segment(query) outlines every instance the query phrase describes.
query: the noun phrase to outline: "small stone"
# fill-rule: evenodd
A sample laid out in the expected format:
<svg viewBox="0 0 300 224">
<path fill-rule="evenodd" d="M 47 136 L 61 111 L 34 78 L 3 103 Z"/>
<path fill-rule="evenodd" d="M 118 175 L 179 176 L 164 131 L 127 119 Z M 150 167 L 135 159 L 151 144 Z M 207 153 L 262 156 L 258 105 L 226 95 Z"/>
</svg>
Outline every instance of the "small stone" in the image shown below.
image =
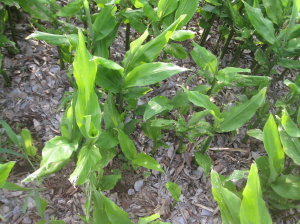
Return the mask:
<svg viewBox="0 0 300 224">
<path fill-rule="evenodd" d="M 135 194 L 135 193 L 134 189 L 129 189 L 128 191 L 128 195 L 130 195 L 130 196 Z"/>
<path fill-rule="evenodd" d="M 205 209 L 202 209 L 200 215 L 203 216 L 211 216 L 212 214 L 213 213 Z"/>
<path fill-rule="evenodd" d="M 60 66 L 56 65 L 50 67 L 49 71 L 54 74 L 58 74 L 60 71 Z"/>
<path fill-rule="evenodd" d="M 35 202 L 33 198 L 29 197 L 27 201 L 27 206 L 30 211 L 32 209 L 35 208 Z"/>
<path fill-rule="evenodd" d="M 139 192 L 139 190 L 140 192 L 144 184 L 144 180 L 139 180 L 135 182 L 134 187 L 135 191 Z"/>
<path fill-rule="evenodd" d="M 22 223 L 25 224 L 31 224 L 32 222 L 32 220 L 27 216 L 26 216 L 22 219 Z"/>
</svg>

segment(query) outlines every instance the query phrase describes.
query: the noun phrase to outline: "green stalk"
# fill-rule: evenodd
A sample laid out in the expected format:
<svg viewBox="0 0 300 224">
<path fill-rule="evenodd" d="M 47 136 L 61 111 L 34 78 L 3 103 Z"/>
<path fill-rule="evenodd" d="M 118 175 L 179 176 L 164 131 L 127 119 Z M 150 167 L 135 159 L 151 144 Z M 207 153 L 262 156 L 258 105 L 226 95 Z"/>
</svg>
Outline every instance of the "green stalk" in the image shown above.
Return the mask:
<svg viewBox="0 0 300 224">
<path fill-rule="evenodd" d="M 16 46 L 19 50 L 19 48 L 17 41 L 15 33 L 16 35 L 16 33 L 14 24 L 12 20 L 11 10 L 9 6 L 6 6 L 6 8 L 8 15 L 8 19 L 10 27 L 12 38 L 15 43 Z"/>
<path fill-rule="evenodd" d="M 84 8 L 87 19 L 87 26 L 89 33 L 89 35 L 92 41 L 92 46 L 94 42 L 94 36 L 92 24 L 91 14 L 90 11 L 89 4 L 88 0 L 84 0 L 83 3 Z"/>
<path fill-rule="evenodd" d="M 0 71 L 0 72 L 2 75 L 6 84 L 4 84 L 8 87 L 12 86 L 11 85 L 11 80 L 9 76 L 7 74 L 2 68 Z"/>
<path fill-rule="evenodd" d="M 241 44 L 240 44 L 237 49 L 237 50 L 236 54 L 235 54 L 233 59 L 230 65 L 233 67 L 235 67 L 236 63 L 237 65 L 238 60 L 243 52 L 244 50 Z"/>
<path fill-rule="evenodd" d="M 125 51 L 128 51 L 130 48 L 130 27 L 131 29 L 130 23 L 127 23 L 126 26 L 126 32 L 125 47 Z"/>
<path fill-rule="evenodd" d="M 227 38 L 221 53 L 220 58 L 220 59 L 224 59 L 223 58 L 227 52 L 229 44 L 233 37 L 235 32 L 234 29 L 235 28 L 231 28 L 230 32 L 228 36 L 228 38 Z"/>
<path fill-rule="evenodd" d="M 208 22 L 209 23 L 209 27 L 205 28 L 200 40 L 200 45 L 202 46 L 204 45 L 209 34 L 214 21 L 216 17 L 216 16 L 214 13 L 213 15 Z"/>
</svg>

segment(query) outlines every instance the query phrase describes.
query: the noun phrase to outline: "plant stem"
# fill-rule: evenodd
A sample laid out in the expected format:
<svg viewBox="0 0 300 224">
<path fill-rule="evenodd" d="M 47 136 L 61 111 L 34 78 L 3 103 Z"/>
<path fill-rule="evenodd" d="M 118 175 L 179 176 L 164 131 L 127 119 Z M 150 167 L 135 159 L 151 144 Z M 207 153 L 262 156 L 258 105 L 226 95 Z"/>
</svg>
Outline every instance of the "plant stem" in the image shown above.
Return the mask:
<svg viewBox="0 0 300 224">
<path fill-rule="evenodd" d="M 216 53 L 218 52 L 216 52 L 219 46 L 219 44 L 222 38 L 222 33 L 220 33 L 218 38 L 217 42 L 213 51 Z"/>
<path fill-rule="evenodd" d="M 8 19 L 10 27 L 11 33 L 12 38 L 15 43 L 16 46 L 19 50 L 19 46 L 16 38 L 15 32 L 16 33 L 14 24 L 12 20 L 11 10 L 9 6 L 6 6 L 6 8 L 8 15 Z"/>
<path fill-rule="evenodd" d="M 0 72 L 2 75 L 4 79 L 6 84 L 4 84 L 8 87 L 12 86 L 11 85 L 11 80 L 9 76 L 7 74 L 2 68 L 0 71 Z"/>
<path fill-rule="evenodd" d="M 65 68 L 65 64 L 64 64 L 62 52 L 60 47 L 58 45 L 57 49 L 59 56 L 60 62 L 60 66 L 61 70 L 64 70 Z"/>
<path fill-rule="evenodd" d="M 234 29 L 235 28 L 231 28 L 230 32 L 228 36 L 228 38 L 227 38 L 221 53 L 220 58 L 220 59 L 224 59 L 223 58 L 227 52 L 229 44 L 233 37 L 235 32 Z"/>
<path fill-rule="evenodd" d="M 230 65 L 233 67 L 237 64 L 238 60 L 243 52 L 244 50 L 242 46 L 240 45 L 242 44 L 240 44 L 237 49 L 237 52 L 236 52 L 232 61 Z"/>
<path fill-rule="evenodd" d="M 94 35 L 93 31 L 92 22 L 90 11 L 89 4 L 88 0 L 84 0 L 83 4 L 84 6 L 85 13 L 87 18 L 87 26 L 89 31 L 89 35 L 92 41 L 92 45 L 94 42 Z"/>
<path fill-rule="evenodd" d="M 208 22 L 209 23 L 209 27 L 205 28 L 200 40 L 200 45 L 202 46 L 204 45 L 209 34 L 214 21 L 216 17 L 215 13 L 210 19 Z"/>
<path fill-rule="evenodd" d="M 126 40 L 125 45 L 125 51 L 128 51 L 130 48 L 130 27 L 131 29 L 130 23 L 127 23 L 126 26 L 126 38 L 125 42 Z"/>
</svg>

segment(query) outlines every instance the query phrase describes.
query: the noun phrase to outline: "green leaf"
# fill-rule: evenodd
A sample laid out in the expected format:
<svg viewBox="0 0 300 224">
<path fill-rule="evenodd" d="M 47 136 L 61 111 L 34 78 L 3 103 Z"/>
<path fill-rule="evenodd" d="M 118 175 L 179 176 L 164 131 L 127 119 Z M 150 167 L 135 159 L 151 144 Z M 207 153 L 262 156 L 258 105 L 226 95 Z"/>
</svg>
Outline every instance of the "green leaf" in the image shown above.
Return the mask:
<svg viewBox="0 0 300 224">
<path fill-rule="evenodd" d="M 10 172 L 11 172 L 12 169 L 15 164 L 14 160 L 3 164 L 0 164 L 0 188 L 2 188 L 4 184 L 5 184 Z"/>
<path fill-rule="evenodd" d="M 284 109 L 282 112 L 281 123 L 287 133 L 292 137 L 300 137 L 300 129 L 293 121 L 290 117 L 287 111 L 287 110 Z"/>
<path fill-rule="evenodd" d="M 104 112 L 103 116 L 105 124 L 106 130 L 116 128 L 122 128 L 123 124 L 123 120 L 116 107 L 115 108 L 116 103 L 114 102 L 114 98 L 112 94 L 109 94 L 107 99 L 104 105 Z"/>
<path fill-rule="evenodd" d="M 147 63 L 152 62 L 158 57 L 165 46 L 168 42 L 173 33 L 176 29 L 178 25 L 185 17 L 186 16 L 180 16 L 177 20 L 172 23 L 167 29 L 158 36 L 144 45 L 141 45 L 148 35 L 148 31 L 144 31 L 146 32 L 137 40 L 132 44 L 130 46 L 130 51 L 125 56 L 123 62 L 125 70 L 125 72 L 129 72 L 130 71 L 139 65 L 143 63 Z"/>
<path fill-rule="evenodd" d="M 178 0 L 161 0 L 158 2 L 157 13 L 157 14 L 160 19 L 170 14 L 175 11 L 175 8 L 176 10 L 178 4 Z"/>
<path fill-rule="evenodd" d="M 21 147 L 22 147 L 22 141 L 20 137 L 20 136 L 17 135 L 11 128 L 8 123 L 3 120 L 0 120 L 0 123 L 1 125 L 4 129 L 9 138 L 16 146 Z"/>
<path fill-rule="evenodd" d="M 251 7 L 250 5 L 245 2 L 244 3 L 246 12 L 249 19 L 252 25 L 260 36 L 262 36 L 265 41 L 272 45 L 274 44 L 276 40 L 275 35 L 275 30 L 271 21 L 265 18 L 264 17 L 260 9 Z"/>
<path fill-rule="evenodd" d="M 231 111 L 222 112 L 221 117 L 223 120 L 220 124 L 218 131 L 223 132 L 227 132 L 235 130 L 239 128 L 252 118 L 256 112 L 259 107 L 264 103 L 266 91 L 268 89 L 264 88 L 256 95 L 255 95 L 249 100 L 243 103 L 236 106 L 234 106 L 229 110 Z"/>
<path fill-rule="evenodd" d="M 79 152 L 75 170 L 73 172 L 70 176 L 69 180 L 72 184 L 76 185 L 80 185 L 85 183 L 88 180 L 92 170 L 95 169 L 95 168 L 101 159 L 102 157 L 99 150 L 96 146 L 83 146 L 85 147 L 81 148 Z"/>
<path fill-rule="evenodd" d="M 0 188 L 6 189 L 12 191 L 31 191 L 40 190 L 44 190 L 46 189 L 40 188 L 31 188 L 23 187 L 13 183 L 9 182 L 5 182 L 5 184 Z"/>
<path fill-rule="evenodd" d="M 282 21 L 283 17 L 283 10 L 282 1 L 280 0 L 262 0 L 264 7 L 266 11 L 267 15 L 272 21 L 274 23 L 278 25 L 280 25 Z"/>
<path fill-rule="evenodd" d="M 178 26 L 178 28 L 180 28 L 187 24 L 194 15 L 197 10 L 199 4 L 199 0 L 180 0 L 179 3 L 179 5 L 175 13 L 175 19 L 176 19 L 183 15 L 187 15 L 180 23 Z"/>
<path fill-rule="evenodd" d="M 59 136 L 57 136 L 48 141 L 45 145 L 42 151 L 42 160 L 40 164 L 40 168 L 33 173 L 26 177 L 23 181 L 24 182 L 30 182 L 34 180 L 51 174 L 59 170 L 60 169 L 69 162 L 72 155 L 76 150 L 77 148 L 77 143 L 73 143 L 68 140 L 67 138 Z"/>
<path fill-rule="evenodd" d="M 299 86 L 295 83 L 294 83 L 289 80 L 284 80 L 284 84 L 288 86 L 291 90 L 293 93 L 293 94 L 300 95 L 300 86 Z"/>
<path fill-rule="evenodd" d="M 289 174 L 291 175 L 283 175 L 277 178 L 276 181 L 271 184 L 272 189 L 279 195 L 282 197 L 287 199 L 300 200 L 300 196 L 299 191 L 300 193 L 300 177 L 296 176 Z"/>
<path fill-rule="evenodd" d="M 189 39 L 193 39 L 195 37 L 195 33 L 193 31 L 185 30 L 176 30 L 171 37 L 172 40 L 177 41 L 184 41 Z"/>
<path fill-rule="evenodd" d="M 160 218 L 160 214 L 156 213 L 157 214 L 153 214 L 153 215 L 141 218 L 139 218 L 138 224 L 147 224 L 159 218 Z"/>
<path fill-rule="evenodd" d="M 156 119 L 151 121 L 151 125 L 152 127 L 165 128 L 169 127 L 172 128 L 176 123 L 176 121 L 172 120 L 160 119 Z"/>
<path fill-rule="evenodd" d="M 97 70 L 97 66 L 95 62 L 91 60 L 91 56 L 86 48 L 83 33 L 79 30 L 78 32 L 79 40 L 77 49 L 73 64 L 73 69 L 74 75 L 78 89 L 77 102 L 76 100 L 75 111 L 76 121 L 79 128 L 84 137 L 89 138 L 97 138 L 101 130 L 101 113 L 97 95 L 96 94 L 94 89 L 95 83 L 95 79 Z"/>
<path fill-rule="evenodd" d="M 276 123 L 274 119 L 273 115 L 270 115 L 265 125 L 263 130 L 264 138 L 264 145 L 265 149 L 268 154 L 269 158 L 270 172 L 271 172 L 270 176 L 270 180 L 271 182 L 275 180 L 277 176 L 279 176 L 283 170 L 284 166 L 284 152 L 282 147 L 278 130 Z"/>
<path fill-rule="evenodd" d="M 211 171 L 212 161 L 210 157 L 206 154 L 198 152 L 195 152 L 195 158 L 198 165 L 203 168 L 205 173 L 208 176 L 209 175 Z"/>
<path fill-rule="evenodd" d="M 291 158 L 296 164 L 300 165 L 300 141 L 298 138 L 294 138 L 287 134 L 286 131 L 283 130 L 282 126 L 279 126 L 278 131 L 279 129 L 280 138 L 285 154 Z"/>
<path fill-rule="evenodd" d="M 258 174 L 258 170 L 256 164 L 252 164 L 251 167 L 248 177 L 247 183 L 244 189 L 243 193 L 243 197 L 240 208 L 240 223 L 243 224 L 256 224 L 260 223 L 271 224 L 272 222 L 271 217 L 264 201 L 261 189 L 260 182 Z"/>
<path fill-rule="evenodd" d="M 188 70 L 188 69 L 177 66 L 169 63 L 154 62 L 152 63 L 147 63 L 140 65 L 136 67 L 130 72 L 129 72 L 125 78 L 124 82 L 124 86 L 125 88 L 138 86 L 145 86 L 157 83 L 169 77 Z"/>
<path fill-rule="evenodd" d="M 175 43 L 170 43 L 172 44 L 167 44 L 167 45 L 164 50 L 165 50 L 165 52 L 174 57 L 180 59 L 184 59 L 188 57 L 188 55 L 185 49 L 182 45 Z"/>
<path fill-rule="evenodd" d="M 240 217 L 239 212 L 241 201 L 241 199 L 235 194 L 226 188 L 222 186 L 222 183 L 219 174 L 213 170 L 211 171 L 211 175 L 212 193 L 214 198 L 217 202 L 219 206 L 221 214 L 223 224 L 236 224 L 240 223 L 239 221 Z"/>
<path fill-rule="evenodd" d="M 107 36 L 114 30 L 117 23 L 115 16 L 113 15 L 115 11 L 115 7 L 113 6 L 106 6 L 103 8 L 101 8 L 100 12 L 96 17 L 96 18 L 93 24 L 94 37 L 95 41 L 98 41 L 103 39 Z"/>
<path fill-rule="evenodd" d="M 115 174 L 113 175 L 106 175 L 102 177 L 99 183 L 99 186 L 102 191 L 111 190 L 114 188 L 117 183 L 121 178 L 121 174 Z"/>
<path fill-rule="evenodd" d="M 283 58 L 282 58 L 278 61 L 278 65 L 286 68 L 293 69 L 300 69 L 300 65 L 299 60 L 294 60 Z"/>
<path fill-rule="evenodd" d="M 37 150 L 33 145 L 32 141 L 31 132 L 27 129 L 22 129 L 21 133 L 22 141 L 23 139 L 23 144 L 26 155 L 31 156 L 32 156 L 32 157 L 36 155 Z"/>
<path fill-rule="evenodd" d="M 149 169 L 156 170 L 162 172 L 164 172 L 160 165 L 155 159 L 148 155 L 143 153 L 138 153 L 132 161 L 133 164 L 136 165 L 144 167 Z"/>
<path fill-rule="evenodd" d="M 118 138 L 121 149 L 127 159 L 132 160 L 134 160 L 135 159 L 137 155 L 137 151 L 133 141 L 125 134 L 123 130 L 119 129 L 117 129 L 118 133 Z"/>
<path fill-rule="evenodd" d="M 144 115 L 144 120 L 147 120 L 160 113 L 164 111 L 169 111 L 173 109 L 173 107 L 170 103 L 170 101 L 167 97 L 163 96 L 157 96 L 153 98 L 148 102 Z"/>
<path fill-rule="evenodd" d="M 124 69 L 123 67 L 113 61 L 110 60 L 102 57 L 97 57 L 95 56 L 91 59 L 94 61 L 99 65 L 100 65 L 108 69 L 120 71 L 122 72 Z"/>
<path fill-rule="evenodd" d="M 26 159 L 24 158 L 26 158 L 25 155 L 22 154 L 14 151 L 10 149 L 2 148 L 0 148 L 0 153 L 5 154 L 9 154 L 22 158 Z"/>
<path fill-rule="evenodd" d="M 73 1 L 68 4 L 62 8 L 57 12 L 57 15 L 61 17 L 71 17 L 75 15 L 76 13 L 80 11 L 83 6 L 83 0 L 76 0 L 74 1 Z"/>
<path fill-rule="evenodd" d="M 125 224 L 134 224 L 130 221 L 129 216 L 129 215 L 121 209 L 112 201 L 108 198 L 101 194 L 101 200 L 103 200 L 105 211 L 109 220 L 112 224 L 120 223 Z"/>
<path fill-rule="evenodd" d="M 250 129 L 252 130 L 248 130 L 247 133 L 248 135 L 257 139 L 261 141 L 263 141 L 263 134 L 262 130 L 258 129 Z"/>
<path fill-rule="evenodd" d="M 193 49 L 190 53 L 193 59 L 198 66 L 203 70 L 207 70 L 213 74 L 216 74 L 218 70 L 218 62 L 219 64 L 217 57 L 209 51 L 199 45 L 195 43 L 193 43 L 194 48 Z"/>
<path fill-rule="evenodd" d="M 47 205 L 48 204 L 46 200 L 40 197 L 40 196 L 38 191 L 34 191 L 34 196 L 35 204 L 38 214 L 41 218 L 45 218 L 45 213 Z"/>
<path fill-rule="evenodd" d="M 187 91 L 188 100 L 194 104 L 195 106 L 202 107 L 208 110 L 213 111 L 216 116 L 219 117 L 220 117 L 221 114 L 218 107 L 213 103 L 210 100 L 208 96 L 201 93 L 197 91 Z"/>
<path fill-rule="evenodd" d="M 167 189 L 175 201 L 179 202 L 180 201 L 181 189 L 178 184 L 177 184 L 173 182 L 167 182 L 166 185 L 165 185 Z"/>
</svg>

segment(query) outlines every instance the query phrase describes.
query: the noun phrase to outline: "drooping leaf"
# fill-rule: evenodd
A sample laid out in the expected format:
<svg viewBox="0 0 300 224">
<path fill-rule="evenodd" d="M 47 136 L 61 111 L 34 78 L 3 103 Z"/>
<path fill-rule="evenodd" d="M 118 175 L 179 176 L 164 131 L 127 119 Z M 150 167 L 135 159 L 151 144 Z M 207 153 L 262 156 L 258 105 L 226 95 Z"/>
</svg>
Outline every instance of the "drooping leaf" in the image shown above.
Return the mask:
<svg viewBox="0 0 300 224">
<path fill-rule="evenodd" d="M 248 130 L 247 133 L 248 135 L 257 139 L 261 141 L 263 141 L 263 134 L 262 130 L 258 129 L 250 129 L 252 130 Z"/>
<path fill-rule="evenodd" d="M 211 171 L 212 162 L 210 157 L 206 154 L 205 153 L 195 152 L 195 158 L 198 165 L 203 168 L 206 175 L 208 176 Z"/>
<path fill-rule="evenodd" d="M 73 172 L 70 176 L 69 180 L 72 184 L 76 185 L 80 185 L 85 183 L 88 179 L 91 174 L 91 171 L 97 167 L 97 165 L 101 159 L 102 157 L 99 150 L 96 146 L 85 146 L 81 148 L 79 152 L 75 170 Z"/>
<path fill-rule="evenodd" d="M 193 31 L 185 30 L 176 30 L 171 37 L 172 40 L 177 41 L 184 41 L 189 39 L 193 39 L 195 37 L 195 33 Z"/>
<path fill-rule="evenodd" d="M 171 195 L 174 199 L 174 200 L 178 202 L 180 201 L 181 189 L 178 184 L 177 184 L 173 182 L 167 182 L 165 186 L 166 186 L 167 189 Z"/>
<path fill-rule="evenodd" d="M 274 119 L 273 115 L 270 115 L 265 125 L 263 130 L 264 138 L 264 145 L 265 149 L 268 154 L 269 158 L 270 172 L 271 172 L 270 177 L 270 181 L 274 181 L 278 175 L 280 175 L 284 167 L 284 152 L 282 147 L 278 130 L 277 125 Z"/>
<path fill-rule="evenodd" d="M 251 167 L 248 177 L 247 183 L 243 191 L 243 198 L 241 202 L 240 211 L 240 223 L 243 224 L 255 224 L 260 223 L 271 224 L 272 222 L 271 217 L 264 201 L 261 189 L 260 182 L 258 174 L 258 170 L 256 164 L 252 164 Z"/>
<path fill-rule="evenodd" d="M 236 106 L 234 106 L 229 110 L 231 111 L 222 112 L 221 116 L 223 120 L 220 124 L 218 131 L 223 132 L 227 132 L 235 130 L 239 128 L 243 125 L 253 117 L 257 110 L 263 103 L 265 99 L 266 90 L 268 89 L 264 88 L 263 89 L 259 91 L 259 93 L 255 95 L 249 100 L 243 103 Z"/>
<path fill-rule="evenodd" d="M 145 86 L 157 83 L 169 77 L 177 74 L 181 72 L 187 71 L 187 69 L 182 67 L 177 66 L 173 64 L 167 63 L 158 62 L 155 62 L 151 63 L 146 63 L 136 67 L 130 72 L 129 72 L 125 78 L 124 82 L 124 86 L 125 88 L 138 86 Z"/>
<path fill-rule="evenodd" d="M 58 46 L 72 46 L 74 49 L 77 45 L 78 41 L 78 36 L 75 34 L 66 34 L 62 35 L 56 34 L 47 33 L 45 32 L 35 31 L 35 32 L 26 37 L 26 39 L 31 39 L 31 38 L 39 40 L 42 40 L 50 44 Z"/>
<path fill-rule="evenodd" d="M 271 184 L 272 189 L 279 195 L 282 197 L 287 199 L 300 200 L 300 193 L 299 195 L 300 188 L 300 177 L 289 174 L 290 175 L 283 175 L 277 178 L 276 181 Z"/>
<path fill-rule="evenodd" d="M 14 160 L 3 164 L 0 164 L 0 188 L 2 188 L 4 184 L 5 184 L 8 177 L 12 169 L 15 164 Z"/>
<path fill-rule="evenodd" d="M 217 74 L 216 73 L 218 70 L 218 62 L 219 64 L 217 57 L 203 47 L 195 43 L 193 43 L 194 48 L 193 49 L 190 53 L 193 59 L 198 66 L 203 70 L 207 70 L 213 74 Z"/>
<path fill-rule="evenodd" d="M 168 111 L 172 110 L 173 106 L 171 105 L 169 99 L 164 96 L 157 96 L 153 98 L 148 102 L 148 103 L 145 110 L 144 116 L 144 120 L 147 120 L 156 115 L 164 111 Z"/>
<path fill-rule="evenodd" d="M 76 0 L 74 1 L 73 1 L 68 4 L 62 8 L 57 12 L 57 15 L 61 17 L 71 17 L 75 15 L 76 13 L 80 11 L 83 6 L 83 0 Z"/>
<path fill-rule="evenodd" d="M 178 0 L 161 0 L 158 2 L 157 13 L 157 14 L 160 19 L 170 14 L 175 11 L 175 8 L 176 10 L 178 4 Z"/>
<path fill-rule="evenodd" d="M 287 111 L 287 110 L 284 109 L 282 112 L 281 123 L 287 133 L 292 137 L 300 137 L 300 129 L 293 121 L 289 115 Z"/>
<path fill-rule="evenodd" d="M 275 30 L 271 21 L 264 17 L 261 11 L 262 10 L 258 8 L 254 8 L 245 2 L 244 3 L 246 12 L 249 19 L 252 25 L 260 36 L 262 36 L 264 40 L 268 42 L 270 44 L 274 44 L 276 40 L 275 35 Z"/>
<path fill-rule="evenodd" d="M 219 206 L 221 214 L 223 224 L 238 224 L 239 222 L 240 217 L 239 212 L 241 201 L 241 199 L 235 194 L 228 189 L 222 186 L 222 183 L 219 174 L 213 170 L 212 169 L 211 173 L 212 193 L 214 198 L 217 202 Z"/>
<path fill-rule="evenodd" d="M 123 130 L 119 129 L 117 129 L 118 133 L 118 138 L 121 149 L 127 159 L 132 160 L 134 160 L 135 159 L 137 155 L 137 151 L 133 141 L 129 138 L 129 136 L 125 134 Z"/>
<path fill-rule="evenodd" d="M 24 182 L 30 182 L 34 180 L 53 173 L 59 170 L 60 169 L 69 162 L 72 155 L 76 150 L 77 148 L 77 143 L 73 143 L 68 140 L 67 138 L 59 136 L 57 136 L 48 141 L 45 145 L 42 151 L 42 159 L 40 164 L 40 168 L 33 173 L 26 177 L 23 181 Z"/>
<path fill-rule="evenodd" d="M 180 23 L 178 26 L 178 28 L 180 28 L 187 24 L 191 18 L 192 18 L 196 11 L 198 7 L 199 1 L 200 0 L 180 0 L 179 3 L 178 7 L 175 13 L 175 19 L 176 19 L 183 15 L 187 15 Z"/>
</svg>

